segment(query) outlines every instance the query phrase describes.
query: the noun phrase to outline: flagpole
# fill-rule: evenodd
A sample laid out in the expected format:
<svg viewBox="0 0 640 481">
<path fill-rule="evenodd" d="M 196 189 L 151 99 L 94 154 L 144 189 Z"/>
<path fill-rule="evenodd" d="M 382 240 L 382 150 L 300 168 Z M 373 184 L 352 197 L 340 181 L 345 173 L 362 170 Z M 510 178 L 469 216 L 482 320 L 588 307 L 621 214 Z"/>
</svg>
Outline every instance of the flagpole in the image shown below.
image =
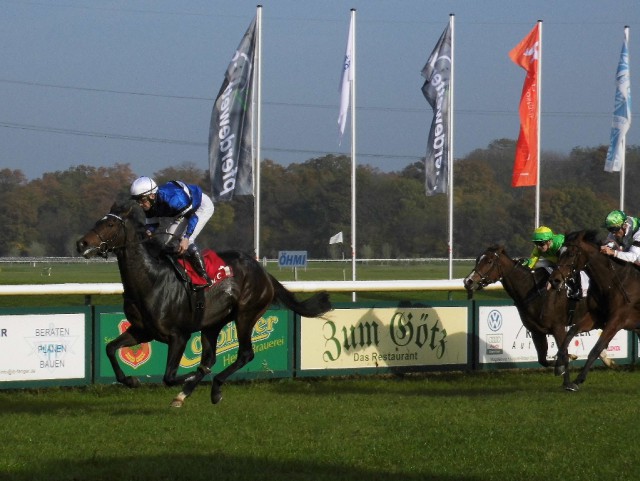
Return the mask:
<svg viewBox="0 0 640 481">
<path fill-rule="evenodd" d="M 453 279 L 453 199 L 454 198 L 453 191 L 453 169 L 454 171 L 453 161 L 454 157 L 453 152 L 453 133 L 454 101 L 454 76 L 455 54 L 455 32 L 454 28 L 455 22 L 455 15 L 450 13 L 451 43 L 451 61 L 450 74 L 449 93 L 450 99 L 448 123 L 448 155 L 449 177 L 448 181 L 449 189 L 449 273 L 449 279 Z"/>
<path fill-rule="evenodd" d="M 351 59 L 352 79 L 350 83 L 351 117 L 351 158 L 352 162 L 351 171 L 351 207 L 352 211 L 351 220 L 351 235 L 352 257 L 352 280 L 356 281 L 356 107 L 356 90 L 355 86 L 356 72 L 356 60 L 355 29 L 356 9 L 351 8 L 351 24 L 353 27 L 350 31 L 353 55 Z M 352 301 L 356 303 L 356 291 L 352 292 Z"/>
<path fill-rule="evenodd" d="M 539 44 L 538 73 L 538 77 L 536 85 L 537 91 L 537 140 L 536 138 L 537 146 L 537 166 L 535 200 L 535 224 L 534 229 L 540 226 L 540 188 L 541 154 L 540 150 L 541 144 L 541 120 L 542 78 L 542 20 L 538 20 Z"/>
<path fill-rule="evenodd" d="M 257 5 L 256 20 L 256 31 L 256 56 L 254 68 L 256 68 L 253 80 L 256 94 L 256 98 L 254 106 L 255 120 L 251 125 L 256 125 L 255 140 L 255 155 L 254 178 L 255 191 L 254 194 L 254 243 L 256 260 L 260 260 L 260 216 L 261 172 L 260 173 L 261 161 L 261 88 L 262 28 L 262 5 Z"/>
<path fill-rule="evenodd" d="M 620 210 L 624 211 L 625 187 L 625 177 L 626 155 L 626 135 L 622 137 L 621 147 L 623 154 L 621 158 L 620 183 Z M 629 33 L 629 26 L 624 26 L 624 34 L 625 44 L 628 45 Z M 629 55 L 627 51 L 627 56 Z M 630 62 L 627 63 L 630 65 Z"/>
</svg>

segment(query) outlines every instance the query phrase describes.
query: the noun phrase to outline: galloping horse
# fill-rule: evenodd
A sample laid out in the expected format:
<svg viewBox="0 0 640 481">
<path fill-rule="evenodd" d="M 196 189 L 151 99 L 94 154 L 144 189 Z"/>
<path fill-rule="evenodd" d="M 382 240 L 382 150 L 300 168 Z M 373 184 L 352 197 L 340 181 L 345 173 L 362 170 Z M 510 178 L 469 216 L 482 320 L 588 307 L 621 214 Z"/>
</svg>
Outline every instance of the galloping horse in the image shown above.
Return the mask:
<svg viewBox="0 0 640 481">
<path fill-rule="evenodd" d="M 566 379 L 565 388 L 571 391 L 578 391 L 578 385 L 584 382 L 590 369 L 598 356 L 604 351 L 617 332 L 624 329 L 640 334 L 640 271 L 632 264 L 612 258 L 600 253 L 600 243 L 596 238 L 596 232 L 592 230 L 587 231 L 583 230 L 569 234 L 565 239 L 564 245 L 560 252 L 557 268 L 550 277 L 550 284 L 557 289 L 565 285 L 568 279 L 575 279 L 581 269 L 587 272 L 591 280 L 588 306 L 589 310 L 588 314 L 570 329 L 563 343 L 559 348 L 556 369 L 567 365 L 567 348 L 574 335 L 581 330 L 601 328 L 602 332 L 589 354 L 586 362 L 573 383 Z"/>
<path fill-rule="evenodd" d="M 279 302 L 298 314 L 307 317 L 319 317 L 332 308 L 326 291 L 319 292 L 301 302 L 252 257 L 236 251 L 220 252 L 220 256 L 234 273 L 204 291 L 193 291 L 179 278 L 169 259 L 145 237 L 145 213 L 136 202 L 128 202 L 122 205 L 114 204 L 109 213 L 96 222 L 94 227 L 77 242 L 77 250 L 86 258 L 98 255 L 106 256 L 110 251 L 116 254 L 124 292 L 124 312 L 131 327 L 107 345 L 106 351 L 118 381 L 129 387 L 136 387 L 140 384 L 137 378 L 125 376 L 115 356 L 117 349 L 155 340 L 168 344 L 167 364 L 162 382 L 170 386 L 184 384 L 182 390 L 172 402 L 171 406 L 180 407 L 202 379 L 209 373 L 216 359 L 215 349 L 219 333 L 226 324 L 235 321 L 239 346 L 236 360 L 212 379 L 211 400 L 216 405 L 222 398 L 221 387 L 227 378 L 254 358 L 251 338 L 253 327 L 273 302 Z M 191 334 L 201 331 L 202 355 L 200 365 L 195 372 L 180 376 L 176 375 L 179 363 Z"/>
<path fill-rule="evenodd" d="M 486 249 L 476 260 L 475 267 L 463 281 L 470 298 L 473 292 L 493 283 L 501 281 L 506 292 L 513 300 L 525 328 L 529 330 L 538 356 L 538 362 L 545 367 L 553 366 L 547 359 L 548 346 L 547 334 L 552 334 L 558 347 L 562 344 L 566 336 L 566 327 L 573 323 L 574 319 L 579 319 L 587 312 L 585 300 L 576 301 L 567 298 L 566 291 L 547 290 L 546 285 L 549 275 L 545 269 L 539 269 L 534 272 L 508 256 L 503 246 L 494 245 Z M 604 356 L 602 359 L 608 367 L 611 361 Z"/>
</svg>

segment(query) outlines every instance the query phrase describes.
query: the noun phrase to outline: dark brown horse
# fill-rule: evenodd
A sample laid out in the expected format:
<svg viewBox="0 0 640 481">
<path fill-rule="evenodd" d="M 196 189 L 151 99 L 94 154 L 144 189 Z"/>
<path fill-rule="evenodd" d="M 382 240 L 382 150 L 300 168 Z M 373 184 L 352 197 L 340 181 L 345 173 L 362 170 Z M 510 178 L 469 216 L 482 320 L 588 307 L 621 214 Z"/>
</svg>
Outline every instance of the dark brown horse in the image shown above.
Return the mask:
<svg viewBox="0 0 640 481">
<path fill-rule="evenodd" d="M 568 362 L 567 355 L 567 348 L 575 334 L 583 330 L 599 328 L 602 332 L 589 354 L 586 362 L 572 384 L 566 374 L 565 389 L 572 391 L 578 390 L 578 386 L 586 380 L 588 372 L 599 355 L 606 350 L 609 343 L 619 330 L 624 329 L 640 333 L 640 270 L 631 264 L 600 253 L 600 243 L 596 237 L 596 232 L 583 230 L 569 234 L 565 239 L 564 245 L 560 252 L 557 269 L 551 274 L 550 283 L 554 288 L 559 289 L 570 279 L 575 279 L 581 269 L 587 272 L 591 280 L 589 294 L 588 313 L 570 329 L 564 341 L 559 347 L 557 363 L 557 369 L 566 368 Z"/>
<path fill-rule="evenodd" d="M 548 344 L 547 335 L 551 334 L 559 347 L 565 339 L 567 327 L 576 319 L 580 318 L 587 312 L 585 300 L 576 301 L 568 298 L 565 290 L 547 290 L 546 286 L 549 276 L 547 269 L 537 269 L 533 271 L 508 255 L 503 246 L 494 245 L 486 249 L 476 260 L 475 267 L 463 281 L 470 298 L 473 292 L 493 283 L 501 281 L 506 292 L 513 300 L 525 328 L 529 330 L 538 356 L 538 362 L 545 367 L 555 365 L 547 360 Z M 609 365 L 610 361 L 605 356 L 602 361 Z"/>
<path fill-rule="evenodd" d="M 332 309 L 327 292 L 320 292 L 301 302 L 254 259 L 246 254 L 234 251 L 218 253 L 231 269 L 233 276 L 222 280 L 204 291 L 197 292 L 189 288 L 178 276 L 170 260 L 145 236 L 144 211 L 134 201 L 119 205 L 114 203 L 109 214 L 98 220 L 94 227 L 77 242 L 77 250 L 86 258 L 111 252 L 116 254 L 124 291 L 124 312 L 131 325 L 125 332 L 107 345 L 106 351 L 118 381 L 129 387 L 139 386 L 138 378 L 124 376 L 115 354 L 118 349 L 156 340 L 168 345 L 167 363 L 163 381 L 168 386 L 184 384 L 182 390 L 171 403 L 178 408 L 208 373 L 215 362 L 215 348 L 220 331 L 226 324 L 235 321 L 239 346 L 236 360 L 212 379 L 211 400 L 215 404 L 222 399 L 221 386 L 228 377 L 253 359 L 254 355 L 251 338 L 253 327 L 273 302 L 278 302 L 300 315 L 307 317 L 318 317 Z M 178 377 L 177 370 L 186 345 L 192 333 L 201 331 L 202 357 L 198 370 Z"/>
</svg>

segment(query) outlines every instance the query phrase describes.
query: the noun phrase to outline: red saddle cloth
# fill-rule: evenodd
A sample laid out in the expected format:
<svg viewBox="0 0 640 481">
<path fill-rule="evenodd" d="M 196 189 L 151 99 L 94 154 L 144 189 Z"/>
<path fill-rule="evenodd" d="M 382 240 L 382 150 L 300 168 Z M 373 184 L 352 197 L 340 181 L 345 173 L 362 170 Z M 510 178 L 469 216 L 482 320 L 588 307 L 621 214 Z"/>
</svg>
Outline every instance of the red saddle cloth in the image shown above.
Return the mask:
<svg viewBox="0 0 640 481">
<path fill-rule="evenodd" d="M 202 250 L 202 255 L 207 273 L 213 281 L 214 285 L 228 277 L 232 277 L 233 275 L 231 268 L 213 251 L 209 249 Z M 189 261 L 179 257 L 178 261 L 185 269 L 193 284 L 197 285 L 206 283 L 205 279 L 198 275 Z"/>
</svg>

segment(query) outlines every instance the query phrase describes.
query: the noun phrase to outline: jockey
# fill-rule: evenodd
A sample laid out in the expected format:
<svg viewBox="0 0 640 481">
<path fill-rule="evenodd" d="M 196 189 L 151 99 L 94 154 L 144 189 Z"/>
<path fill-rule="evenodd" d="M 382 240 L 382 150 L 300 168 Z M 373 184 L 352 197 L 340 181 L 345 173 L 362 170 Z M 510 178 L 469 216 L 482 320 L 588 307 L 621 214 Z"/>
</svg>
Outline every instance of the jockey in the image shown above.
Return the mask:
<svg viewBox="0 0 640 481">
<path fill-rule="evenodd" d="M 607 215 L 604 225 L 609 232 L 606 240 L 605 245 L 601 246 L 600 251 L 605 254 L 627 262 L 640 263 L 640 219 L 636 217 L 628 216 L 621 210 L 613 210 Z M 615 247 L 618 244 L 619 248 Z"/>
<path fill-rule="evenodd" d="M 210 197 L 205 194 L 199 186 L 185 183 L 180 181 L 171 181 L 158 187 L 154 180 L 143 175 L 133 182 L 130 189 L 131 198 L 137 202 L 145 212 L 146 217 L 147 231 L 150 235 L 156 230 L 159 224 L 159 218 L 173 218 L 172 224 L 165 230 L 172 237 L 180 237 L 177 253 L 188 258 L 197 273 L 207 281 L 205 287 L 211 286 L 213 282 L 207 274 L 203 258 L 194 241 L 214 212 L 214 205 Z"/>
<path fill-rule="evenodd" d="M 559 250 L 563 246 L 565 238 L 564 234 L 555 234 L 548 226 L 540 226 L 533 231 L 532 240 L 534 247 L 529 259 L 525 259 L 523 264 L 531 269 L 538 267 L 545 267 L 550 268 L 557 264 Z M 582 293 L 578 290 L 573 289 L 573 286 L 569 286 L 568 296 L 574 298 L 579 299 L 582 297 L 586 297 L 589 284 L 589 278 L 585 272 L 580 271 Z"/>
<path fill-rule="evenodd" d="M 557 264 L 558 252 L 564 243 L 564 234 L 554 234 L 550 228 L 545 226 L 540 226 L 534 230 L 531 241 L 535 244 L 529 259 L 526 259 L 526 263 L 522 263 L 531 269 L 542 266 L 536 266 L 541 258 L 545 259 L 553 265 Z"/>
</svg>

